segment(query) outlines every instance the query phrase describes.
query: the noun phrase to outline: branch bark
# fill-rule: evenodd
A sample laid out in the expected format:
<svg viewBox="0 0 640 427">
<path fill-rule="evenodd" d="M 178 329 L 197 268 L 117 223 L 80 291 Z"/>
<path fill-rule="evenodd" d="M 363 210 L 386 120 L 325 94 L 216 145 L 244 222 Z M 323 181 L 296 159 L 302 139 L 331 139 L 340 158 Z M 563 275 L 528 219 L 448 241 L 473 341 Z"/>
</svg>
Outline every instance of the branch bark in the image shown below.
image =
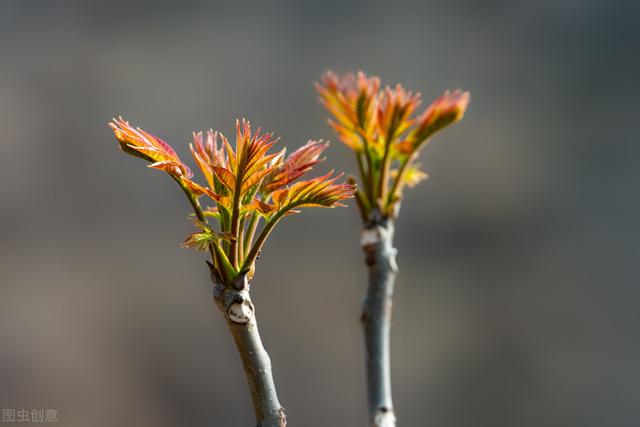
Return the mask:
<svg viewBox="0 0 640 427">
<path fill-rule="evenodd" d="M 254 409 L 257 427 L 285 427 L 287 423 L 285 411 L 278 399 L 273 378 L 270 358 L 261 341 L 255 316 L 255 309 L 250 297 L 249 291 L 250 287 L 245 275 L 240 275 L 232 286 L 227 286 L 216 281 L 214 276 L 214 299 L 224 316 L 241 358 L 248 383 Z"/>
<path fill-rule="evenodd" d="M 369 272 L 369 284 L 361 318 L 364 330 L 366 349 L 366 361 L 370 426 L 375 427 L 395 427 L 396 423 L 392 400 L 390 366 L 390 333 L 392 306 L 392 297 L 395 278 L 398 270 L 396 262 L 396 250 L 393 246 L 394 227 L 391 220 L 385 220 L 364 229 L 361 242 Z"/>
</svg>

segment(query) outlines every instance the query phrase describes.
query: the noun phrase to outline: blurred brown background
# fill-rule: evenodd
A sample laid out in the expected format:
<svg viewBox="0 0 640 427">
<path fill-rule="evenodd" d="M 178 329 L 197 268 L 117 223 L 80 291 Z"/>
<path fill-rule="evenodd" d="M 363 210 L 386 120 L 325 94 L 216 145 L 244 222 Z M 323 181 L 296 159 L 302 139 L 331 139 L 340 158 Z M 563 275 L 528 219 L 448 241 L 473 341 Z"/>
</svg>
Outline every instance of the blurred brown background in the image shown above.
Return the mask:
<svg viewBox="0 0 640 427">
<path fill-rule="evenodd" d="M 431 100 L 447 88 L 469 88 L 473 99 L 465 121 L 437 137 L 421 156 L 430 180 L 408 193 L 396 232 L 401 272 L 397 284 L 392 347 L 396 409 L 402 426 L 483 427 L 637 426 L 640 422 L 638 311 L 639 130 L 640 8 L 638 1 L 569 1 L 259 2 L 109 2 L 4 0 L 0 4 L 0 402 L 2 408 L 57 408 L 60 426 L 208 426 L 252 426 L 253 418 L 240 362 L 217 309 L 212 304 L 204 256 L 178 247 L 192 226 L 185 220 L 189 207 L 173 181 L 118 151 L 106 121 L 119 114 L 172 142 L 186 159 L 191 131 L 213 127 L 231 135 L 235 118 L 244 116 L 281 136 L 292 149 L 312 138 L 334 139 L 311 84 L 325 69 L 368 71 L 389 84 L 400 82 Z M 292 426 L 365 426 L 363 358 L 358 317 L 365 284 L 357 215 L 352 208 L 307 212 L 284 222 L 269 242 L 259 263 L 253 291 L 264 340 L 271 355 L 280 394 Z M 322 168 L 355 170 L 351 154 L 335 141 Z"/>
</svg>

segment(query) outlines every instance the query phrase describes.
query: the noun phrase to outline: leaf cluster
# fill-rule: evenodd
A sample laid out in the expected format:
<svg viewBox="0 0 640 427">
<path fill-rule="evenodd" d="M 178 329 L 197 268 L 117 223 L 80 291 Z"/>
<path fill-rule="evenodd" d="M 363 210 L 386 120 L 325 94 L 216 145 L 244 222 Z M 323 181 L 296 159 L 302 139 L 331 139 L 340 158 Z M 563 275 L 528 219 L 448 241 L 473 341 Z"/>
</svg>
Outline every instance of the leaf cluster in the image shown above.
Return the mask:
<svg viewBox="0 0 640 427">
<path fill-rule="evenodd" d="M 274 153 L 268 152 L 277 141 L 271 134 L 261 133 L 259 128 L 253 133 L 249 121 L 236 120 L 236 135 L 234 147 L 220 132 L 194 133 L 190 151 L 204 178 L 205 184 L 194 182 L 192 171 L 179 157 L 173 148 L 163 140 L 139 128 L 134 128 L 121 117 L 110 123 L 122 151 L 151 162 L 149 167 L 165 171 L 178 183 L 187 196 L 194 210 L 194 222 L 198 230 L 184 240 L 183 246 L 210 252 L 214 271 L 219 281 L 230 284 L 241 274 L 253 275 L 255 261 L 270 232 L 283 217 L 299 212 L 304 207 L 331 207 L 342 206 L 341 201 L 354 196 L 355 185 L 337 182 L 341 175 L 333 176 L 333 171 L 321 177 L 304 180 L 298 180 L 322 160 L 321 155 L 328 145 L 325 141 L 311 141 L 287 156 L 286 148 Z M 199 201 L 203 198 L 208 202 L 203 206 Z"/>
<path fill-rule="evenodd" d="M 469 101 L 469 93 L 458 90 L 451 92 L 447 91 L 420 114 L 415 113 L 421 102 L 420 94 L 407 91 L 399 84 L 394 88 L 388 87 L 381 89 L 379 78 L 366 76 L 363 72 L 341 76 L 327 71 L 316 86 L 321 102 L 330 113 L 329 124 L 336 132 L 340 140 L 356 153 L 362 186 L 355 192 L 359 208 L 365 223 L 396 216 L 404 186 L 412 187 L 428 177 L 416 162 L 420 150 L 436 132 L 462 119 Z"/>
</svg>

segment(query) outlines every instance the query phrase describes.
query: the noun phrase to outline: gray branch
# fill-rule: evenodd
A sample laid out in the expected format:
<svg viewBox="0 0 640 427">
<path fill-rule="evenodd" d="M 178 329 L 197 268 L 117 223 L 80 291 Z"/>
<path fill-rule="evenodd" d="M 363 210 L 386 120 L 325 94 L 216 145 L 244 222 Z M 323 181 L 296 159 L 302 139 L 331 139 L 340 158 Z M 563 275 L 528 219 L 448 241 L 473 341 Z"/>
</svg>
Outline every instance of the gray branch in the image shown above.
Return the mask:
<svg viewBox="0 0 640 427">
<path fill-rule="evenodd" d="M 390 366 L 390 333 L 392 306 L 392 297 L 395 277 L 398 270 L 395 257 L 397 252 L 392 243 L 394 232 L 393 224 L 389 219 L 373 226 L 365 228 L 362 237 L 362 246 L 364 250 L 369 271 L 369 284 L 361 318 L 365 335 L 369 414 L 371 427 L 395 427 L 396 423 L 392 400 Z"/>
<path fill-rule="evenodd" d="M 232 286 L 227 286 L 214 282 L 214 300 L 223 313 L 242 360 L 250 391 L 256 419 L 257 427 L 285 427 L 287 423 L 284 409 L 279 403 L 273 378 L 270 358 L 261 341 L 255 316 L 255 309 L 249 295 L 249 285 L 245 276 L 240 276 Z"/>
</svg>

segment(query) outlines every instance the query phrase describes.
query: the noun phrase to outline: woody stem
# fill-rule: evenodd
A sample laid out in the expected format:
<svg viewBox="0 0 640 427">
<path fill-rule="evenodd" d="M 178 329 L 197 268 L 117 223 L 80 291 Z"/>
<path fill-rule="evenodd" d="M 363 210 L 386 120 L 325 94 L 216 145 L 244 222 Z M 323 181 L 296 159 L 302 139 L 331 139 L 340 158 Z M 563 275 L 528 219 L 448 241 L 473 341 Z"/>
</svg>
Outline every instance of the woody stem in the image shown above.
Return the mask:
<svg viewBox="0 0 640 427">
<path fill-rule="evenodd" d="M 362 244 L 365 254 L 369 272 L 369 284 L 361 319 L 364 331 L 366 350 L 366 367 L 368 391 L 368 400 L 370 423 L 370 427 L 395 427 L 395 417 L 392 399 L 390 363 L 390 335 L 393 287 L 397 271 L 397 267 L 395 259 L 396 251 L 392 244 L 394 231 L 393 224 L 389 219 L 363 230 Z"/>
<path fill-rule="evenodd" d="M 251 396 L 257 427 L 286 427 L 286 412 L 279 402 L 273 377 L 270 358 L 263 345 L 261 340 L 255 315 L 255 309 L 249 294 L 249 286 L 245 275 L 240 275 L 232 286 L 226 286 L 220 283 L 216 283 L 214 289 L 214 299 L 224 316 L 241 358 Z"/>
</svg>

